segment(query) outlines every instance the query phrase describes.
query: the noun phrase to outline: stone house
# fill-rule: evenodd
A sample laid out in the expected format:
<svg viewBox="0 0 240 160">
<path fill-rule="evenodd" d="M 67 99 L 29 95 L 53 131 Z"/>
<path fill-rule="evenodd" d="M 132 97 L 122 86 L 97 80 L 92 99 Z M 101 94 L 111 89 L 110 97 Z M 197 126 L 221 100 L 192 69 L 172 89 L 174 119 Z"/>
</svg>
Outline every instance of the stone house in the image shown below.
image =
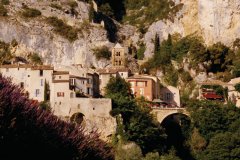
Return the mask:
<svg viewBox="0 0 240 160">
<path fill-rule="evenodd" d="M 105 88 L 107 85 L 109 81 L 112 77 L 120 77 L 124 79 L 127 79 L 128 78 L 130 74 L 130 70 L 126 68 L 110 68 L 106 69 L 101 69 L 97 70 L 97 72 L 99 75 L 99 84 L 100 94 L 103 95 L 105 94 Z"/>
<path fill-rule="evenodd" d="M 69 72 L 63 71 L 53 71 L 53 78 L 51 88 L 51 96 L 50 101 L 52 110 L 54 114 L 64 119 L 69 120 L 76 114 L 80 113 L 83 122 L 86 128 L 89 132 L 97 128 L 100 133 L 101 131 L 101 138 L 106 139 L 114 133 L 116 129 L 116 122 L 115 118 L 111 117 L 109 113 L 112 108 L 111 99 L 86 98 L 82 98 L 76 97 L 74 90 L 70 90 L 69 85 L 70 79 L 73 77 L 69 75 Z M 86 82 L 81 76 L 79 80 L 83 80 Z"/>
<path fill-rule="evenodd" d="M 44 93 L 45 83 L 50 84 L 52 83 L 52 79 L 53 67 L 47 65 L 35 66 L 27 64 L 12 64 L 10 65 L 2 65 L 0 68 L 0 72 L 3 76 L 11 78 L 13 83 L 18 85 L 23 89 L 25 89 L 26 93 L 30 99 L 38 100 L 40 102 L 45 100 L 44 97 Z"/>
<path fill-rule="evenodd" d="M 160 94 L 160 89 L 159 85 L 160 85 L 158 78 L 154 76 L 144 75 L 134 75 L 136 76 L 128 77 L 127 80 L 131 85 L 131 90 L 135 97 L 145 97 L 147 100 L 152 101 L 155 99 L 159 98 Z"/>
<path fill-rule="evenodd" d="M 169 104 L 167 105 L 171 105 L 179 107 L 181 106 L 180 101 L 180 93 L 178 88 L 171 86 L 166 86 L 168 87 L 164 87 L 160 88 L 160 99 L 167 103 Z"/>
<path fill-rule="evenodd" d="M 234 103 L 237 107 L 240 107 L 240 93 L 237 91 L 236 90 L 234 86 L 239 83 L 240 83 L 240 79 L 239 77 L 237 78 L 231 79 L 228 84 L 229 84 L 228 87 L 228 99 Z"/>
</svg>

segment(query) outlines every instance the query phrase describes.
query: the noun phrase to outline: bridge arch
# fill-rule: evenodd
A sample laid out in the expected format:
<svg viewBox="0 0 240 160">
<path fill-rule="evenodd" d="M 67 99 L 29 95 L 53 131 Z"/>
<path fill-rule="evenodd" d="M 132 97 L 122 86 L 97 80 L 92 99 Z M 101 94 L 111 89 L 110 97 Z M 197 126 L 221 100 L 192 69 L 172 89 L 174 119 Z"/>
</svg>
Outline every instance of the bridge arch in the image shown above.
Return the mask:
<svg viewBox="0 0 240 160">
<path fill-rule="evenodd" d="M 157 119 L 159 123 L 163 123 L 161 122 L 166 118 L 171 115 L 177 114 L 181 114 L 186 116 L 189 117 L 190 113 L 189 115 L 189 111 L 188 113 L 185 108 L 155 108 L 157 109 L 153 109 L 153 111 L 152 111 L 155 116 Z"/>
</svg>

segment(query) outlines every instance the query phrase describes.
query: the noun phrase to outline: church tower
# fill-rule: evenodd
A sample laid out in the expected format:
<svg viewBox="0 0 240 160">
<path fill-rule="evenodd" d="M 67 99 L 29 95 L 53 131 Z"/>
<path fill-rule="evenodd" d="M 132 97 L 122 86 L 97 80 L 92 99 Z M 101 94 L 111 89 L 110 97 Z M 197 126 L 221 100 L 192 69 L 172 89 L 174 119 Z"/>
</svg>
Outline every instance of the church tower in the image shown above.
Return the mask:
<svg viewBox="0 0 240 160">
<path fill-rule="evenodd" d="M 118 42 L 112 50 L 112 66 L 115 67 L 125 67 L 126 63 L 126 57 L 125 53 L 126 49 L 123 47 L 122 47 Z"/>
</svg>

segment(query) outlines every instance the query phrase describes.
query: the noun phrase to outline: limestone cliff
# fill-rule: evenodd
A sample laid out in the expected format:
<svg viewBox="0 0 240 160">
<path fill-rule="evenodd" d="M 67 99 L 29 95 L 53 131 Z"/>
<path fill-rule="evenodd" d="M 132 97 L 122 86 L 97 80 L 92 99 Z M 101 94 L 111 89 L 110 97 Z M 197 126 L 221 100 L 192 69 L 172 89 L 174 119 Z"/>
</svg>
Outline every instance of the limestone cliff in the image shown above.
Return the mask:
<svg viewBox="0 0 240 160">
<path fill-rule="evenodd" d="M 25 55 L 31 52 L 37 52 L 44 60 L 44 62 L 51 64 L 62 64 L 66 65 L 75 64 L 80 64 L 88 66 L 103 67 L 108 65 L 110 61 L 102 60 L 98 61 L 93 54 L 92 49 L 98 46 L 106 45 L 110 47 L 114 45 L 108 41 L 107 32 L 100 24 L 86 23 L 88 19 L 89 4 L 79 0 L 59 0 L 54 1 L 40 0 L 10 0 L 10 5 L 5 6 L 8 10 L 8 16 L 4 18 L 0 17 L 0 40 L 9 42 L 16 38 L 19 44 L 15 53 L 18 55 Z M 121 24 L 117 24 L 119 39 L 127 42 L 130 38 L 135 46 L 141 39 L 147 46 L 145 53 L 146 57 L 151 57 L 153 54 L 153 40 L 156 33 L 158 33 L 161 40 L 165 39 L 169 33 L 171 34 L 178 33 L 183 36 L 191 34 L 196 34 L 203 37 L 204 41 L 208 45 L 221 41 L 227 45 L 231 45 L 234 40 L 238 37 L 240 37 L 240 0 L 174 0 L 176 5 L 183 3 L 182 8 L 172 20 L 164 20 L 158 21 L 150 25 L 142 39 L 136 28 L 130 25 Z M 76 28 L 80 28 L 81 30 L 76 41 L 70 42 L 58 34 L 54 33 L 53 28 L 44 21 L 45 17 L 55 16 L 67 23 L 67 24 Z M 42 14 L 41 17 L 25 19 L 19 15 L 24 5 L 40 10 Z M 77 14 L 71 14 L 71 8 L 69 4 L 70 1 L 77 3 L 77 6 L 74 8 Z"/>
<path fill-rule="evenodd" d="M 6 6 L 8 10 L 8 17 L 1 17 L 0 22 L 0 40 L 7 42 L 11 42 L 14 38 L 18 42 L 19 46 L 18 44 L 15 54 L 17 55 L 24 56 L 32 52 L 38 53 L 43 59 L 45 63 L 52 64 L 65 64 L 63 65 L 80 64 L 90 66 L 92 65 L 96 67 L 102 67 L 106 66 L 109 62 L 103 60 L 99 61 L 96 60 L 95 56 L 93 56 L 92 49 L 96 47 L 105 45 L 109 46 L 113 45 L 108 41 L 104 28 L 99 25 L 90 24 L 85 20 L 88 19 L 88 3 L 78 2 L 77 1 L 78 5 L 75 10 L 76 10 L 78 14 L 73 16 L 68 13 L 68 7 L 64 5 L 65 1 L 58 2 L 63 5 L 64 10 L 58 10 L 51 7 L 51 2 L 43 1 L 31 0 L 22 0 L 18 1 L 12 0 L 14 1 L 10 1 L 10 5 Z M 53 32 L 53 28 L 44 21 L 44 18 L 54 16 L 64 20 L 68 25 L 75 27 L 81 28 L 81 33 L 78 34 L 78 38 L 76 41 L 72 42 Z M 19 16 L 23 5 L 27 5 L 29 7 L 35 8 L 41 11 L 42 15 L 36 18 L 29 18 L 27 19 Z"/>
<path fill-rule="evenodd" d="M 173 22 L 169 20 L 155 22 L 149 27 L 148 31 L 145 35 L 144 40 L 147 46 L 147 49 L 145 53 L 146 56 L 149 57 L 153 54 L 153 45 L 152 41 L 156 33 L 158 33 L 161 40 L 165 39 L 169 33 L 171 34 L 178 33 L 184 36 L 191 34 L 196 34 L 203 37 L 204 41 L 208 45 L 221 41 L 225 44 L 230 46 L 235 39 L 240 37 L 240 9 L 240 0 L 180 0 L 175 0 L 176 4 L 180 3 L 184 3 L 182 10 L 179 11 Z"/>
</svg>

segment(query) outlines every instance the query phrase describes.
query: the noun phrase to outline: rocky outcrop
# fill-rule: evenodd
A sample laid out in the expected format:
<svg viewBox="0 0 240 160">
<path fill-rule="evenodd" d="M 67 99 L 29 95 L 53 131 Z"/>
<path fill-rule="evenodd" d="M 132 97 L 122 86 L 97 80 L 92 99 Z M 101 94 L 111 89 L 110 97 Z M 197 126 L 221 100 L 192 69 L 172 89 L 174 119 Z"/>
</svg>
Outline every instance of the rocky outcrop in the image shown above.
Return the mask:
<svg viewBox="0 0 240 160">
<path fill-rule="evenodd" d="M 67 65 L 76 64 L 81 64 L 85 66 L 105 67 L 109 62 L 105 60 L 98 61 L 93 54 L 92 49 L 96 47 L 105 45 L 108 46 L 113 46 L 108 40 L 106 31 L 100 25 L 96 25 L 88 23 L 86 19 L 88 18 L 88 5 L 82 2 L 78 2 L 78 6 L 76 9 L 78 13 L 77 17 L 65 13 L 65 10 L 59 10 L 51 8 L 49 3 L 44 1 L 40 2 L 32 0 L 33 1 L 11 1 L 11 5 L 7 6 L 9 11 L 9 16 L 5 18 L 1 18 L 0 23 L 0 40 L 7 42 L 11 42 L 14 38 L 18 43 L 19 45 L 17 46 L 15 54 L 18 56 L 25 56 L 30 53 L 34 52 L 39 54 L 43 59 L 45 63 L 54 65 L 59 64 Z M 49 17 L 50 16 L 55 16 L 63 20 L 68 24 L 76 28 L 80 29 L 77 41 L 71 42 L 57 34 L 53 32 L 53 28 L 44 21 L 45 17 Z M 39 9 L 42 13 L 42 16 L 36 18 L 32 18 L 26 19 L 18 15 L 21 10 L 22 3 L 30 7 Z M 63 8 L 69 9 L 64 6 Z M 64 4 L 64 0 L 63 2 L 60 4 Z"/>
<path fill-rule="evenodd" d="M 178 1 L 176 0 L 176 4 L 183 3 L 184 5 L 181 11 L 178 12 L 173 22 L 168 20 L 155 22 L 149 28 L 147 33 L 145 34 L 144 41 L 147 47 L 145 54 L 147 58 L 153 55 L 153 40 L 156 33 L 158 33 L 160 37 L 160 40 L 166 39 L 168 34 L 178 33 L 183 36 L 192 34 L 196 34 L 202 37 L 207 45 L 210 45 L 219 41 L 227 45 L 231 45 L 235 39 L 240 37 L 240 1 L 236 0 L 184 0 Z"/>
</svg>

